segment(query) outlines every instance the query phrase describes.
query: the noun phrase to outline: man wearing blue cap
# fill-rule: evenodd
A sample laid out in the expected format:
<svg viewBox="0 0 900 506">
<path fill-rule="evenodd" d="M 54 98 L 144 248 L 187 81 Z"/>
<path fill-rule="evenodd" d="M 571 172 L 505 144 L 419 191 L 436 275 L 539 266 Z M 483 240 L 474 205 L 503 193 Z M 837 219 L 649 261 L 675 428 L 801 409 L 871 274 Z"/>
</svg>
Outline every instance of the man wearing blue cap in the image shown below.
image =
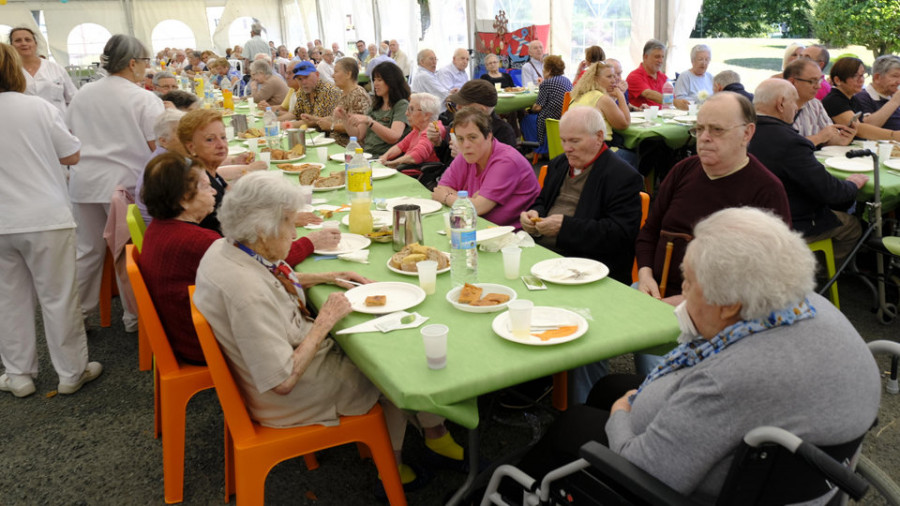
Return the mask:
<svg viewBox="0 0 900 506">
<path fill-rule="evenodd" d="M 318 71 L 313 63 L 306 61 L 301 61 L 293 68 L 293 79 L 299 83 L 299 88 L 297 92 L 297 99 L 293 111 L 295 119 L 301 120 L 308 125 L 316 125 L 321 117 L 330 116 L 342 95 L 342 91 L 333 84 L 320 80 Z M 291 123 L 291 127 L 296 126 Z"/>
</svg>

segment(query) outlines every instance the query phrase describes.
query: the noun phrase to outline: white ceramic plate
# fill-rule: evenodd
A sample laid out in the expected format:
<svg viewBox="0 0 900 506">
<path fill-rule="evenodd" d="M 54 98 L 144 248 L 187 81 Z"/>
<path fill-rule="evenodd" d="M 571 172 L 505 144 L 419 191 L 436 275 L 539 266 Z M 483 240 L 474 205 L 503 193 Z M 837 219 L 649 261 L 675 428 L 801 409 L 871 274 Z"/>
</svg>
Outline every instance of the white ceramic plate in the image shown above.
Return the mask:
<svg viewBox="0 0 900 506">
<path fill-rule="evenodd" d="M 605 278 L 610 272 L 606 265 L 598 261 L 591 259 L 568 257 L 544 260 L 533 265 L 531 269 L 531 274 L 545 281 L 559 284 L 574 285 L 590 283 Z M 576 270 L 582 273 L 581 277 L 576 277 L 576 273 L 570 269 Z"/>
<path fill-rule="evenodd" d="M 343 163 L 345 162 L 345 154 L 343 153 L 337 153 L 329 156 L 329 159 L 336 162 Z M 367 159 L 371 159 L 373 155 L 372 155 L 368 153 L 363 153 L 364 158 Z"/>
<path fill-rule="evenodd" d="M 827 166 L 839 170 L 849 172 L 869 172 L 873 171 L 872 159 L 868 157 L 856 158 L 847 158 L 843 156 L 827 158 L 823 163 Z"/>
<path fill-rule="evenodd" d="M 397 197 L 386 200 L 386 210 L 392 211 L 394 206 L 407 204 L 420 206 L 421 214 L 429 214 L 439 211 L 444 207 L 441 203 L 434 200 L 410 197 Z"/>
<path fill-rule="evenodd" d="M 372 167 L 372 179 L 375 180 L 385 179 L 390 177 L 396 174 L 397 170 L 392 168 L 376 167 Z"/>
<path fill-rule="evenodd" d="M 390 259 L 389 257 L 386 263 L 388 269 L 396 273 L 409 276 L 418 276 L 418 272 L 410 272 L 401 270 L 390 265 Z M 450 266 L 436 271 L 437 274 L 441 274 L 450 271 Z M 448 261 L 450 260 L 449 254 L 445 252 L 440 252 L 447 257 Z"/>
<path fill-rule="evenodd" d="M 820 156 L 835 157 L 845 157 L 846 153 L 852 150 L 861 148 L 854 146 L 824 146 L 815 154 Z"/>
<path fill-rule="evenodd" d="M 322 135 L 312 138 L 306 139 L 306 145 L 312 147 L 326 146 L 335 143 L 335 139 Z"/>
<path fill-rule="evenodd" d="M 235 146 L 229 146 L 228 151 L 228 156 L 232 156 L 240 154 L 247 152 L 247 148 L 243 146 L 237 145 L 233 145 Z"/>
<path fill-rule="evenodd" d="M 385 211 L 373 210 L 371 211 L 373 218 L 373 227 L 376 229 L 386 226 L 392 226 L 392 222 L 393 218 L 392 213 Z M 349 213 L 342 218 L 341 223 L 349 227 Z"/>
<path fill-rule="evenodd" d="M 893 158 L 895 159 L 890 159 L 883 162 L 886 167 L 897 170 L 900 170 L 900 158 Z"/>
<path fill-rule="evenodd" d="M 476 243 L 481 243 L 481 242 L 496 238 L 506 234 L 514 231 L 516 229 L 512 226 L 499 226 L 476 231 Z"/>
<path fill-rule="evenodd" d="M 532 310 L 532 325 L 549 324 L 558 324 L 562 326 L 577 325 L 578 329 L 572 334 L 568 336 L 543 340 L 538 337 L 532 336 L 521 338 L 513 335 L 509 326 L 509 311 L 502 313 L 495 318 L 492 323 L 492 329 L 499 336 L 510 341 L 522 344 L 537 346 L 547 346 L 560 344 L 574 340 L 585 334 L 588 328 L 588 323 L 583 317 L 569 310 L 545 306 L 535 306 Z"/>
<path fill-rule="evenodd" d="M 425 292 L 417 285 L 401 282 L 376 282 L 355 287 L 345 292 L 353 310 L 357 312 L 371 314 L 385 314 L 408 309 L 420 304 L 426 297 Z M 386 306 L 365 306 L 365 300 L 367 296 L 382 295 L 386 296 Z"/>
<path fill-rule="evenodd" d="M 314 253 L 322 255 L 336 255 L 353 252 L 367 248 L 371 243 L 370 239 L 362 235 L 346 233 L 342 233 L 340 242 L 335 250 L 315 250 Z"/>
<path fill-rule="evenodd" d="M 501 311 L 506 309 L 509 302 L 515 300 L 517 297 L 516 291 L 511 288 L 503 285 L 486 283 L 476 283 L 474 285 L 483 289 L 482 296 L 492 293 L 504 294 L 510 297 L 509 301 L 502 304 L 491 306 L 475 306 L 467 304 L 460 304 L 458 300 L 462 287 L 457 287 L 448 292 L 445 299 L 455 308 L 464 312 L 477 313 L 485 313 Z"/>
<path fill-rule="evenodd" d="M 298 170 L 288 170 L 278 169 L 287 174 L 298 174 L 302 171 Z M 324 167 L 324 164 L 318 163 L 308 163 L 305 165 L 310 165 L 315 166 L 321 169 Z M 288 161 L 279 161 L 275 162 L 271 162 L 274 164 L 278 164 L 291 163 Z"/>
</svg>

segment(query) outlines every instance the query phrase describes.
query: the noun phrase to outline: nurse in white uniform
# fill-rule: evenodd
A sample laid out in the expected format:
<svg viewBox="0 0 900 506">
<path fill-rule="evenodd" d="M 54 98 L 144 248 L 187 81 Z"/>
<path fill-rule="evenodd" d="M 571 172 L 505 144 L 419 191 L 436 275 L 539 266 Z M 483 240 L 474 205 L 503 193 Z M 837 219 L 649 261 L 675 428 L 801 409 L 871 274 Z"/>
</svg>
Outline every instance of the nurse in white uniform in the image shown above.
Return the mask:
<svg viewBox="0 0 900 506">
<path fill-rule="evenodd" d="M 26 94 L 38 96 L 48 101 L 64 113 L 77 90 L 66 70 L 56 63 L 38 57 L 36 38 L 33 31 L 26 27 L 18 27 L 11 30 L 9 40 L 20 56 L 25 73 L 26 83 Z"/>
<path fill-rule="evenodd" d="M 0 217 L 0 278 L 4 287 L 0 290 L 0 350 L 4 371 L 0 378 L 0 390 L 22 398 L 37 391 L 33 380 L 38 376 L 35 325 L 35 296 L 41 305 L 44 331 L 51 361 L 59 377 L 58 393 L 72 394 L 84 384 L 100 375 L 103 366 L 96 362 L 88 362 L 87 340 L 78 301 L 75 265 L 75 225 L 66 190 L 65 175 L 60 164 L 78 164 L 81 142 L 68 131 L 61 112 L 44 100 L 23 94 L 26 85 L 20 59 L 11 46 L 0 43 L 0 106 L 4 119 L 0 124 Z"/>
<path fill-rule="evenodd" d="M 139 40 L 133 37 L 119 34 L 112 37 L 107 43 L 101 56 L 101 64 L 109 76 L 83 86 L 74 97 L 67 111 L 67 122 L 73 134 L 82 140 L 81 162 L 70 170 L 69 192 L 77 225 L 77 259 L 79 292 L 84 313 L 92 311 L 98 307 L 102 267 L 107 247 L 103 234 L 109 211 L 111 197 L 118 184 L 133 194 L 137 177 L 156 145 L 153 127 L 156 120 L 164 110 L 163 102 L 153 93 L 138 86 L 151 62 L 151 54 Z M 124 318 L 126 330 L 137 329 L 136 316 L 126 312 Z"/>
</svg>

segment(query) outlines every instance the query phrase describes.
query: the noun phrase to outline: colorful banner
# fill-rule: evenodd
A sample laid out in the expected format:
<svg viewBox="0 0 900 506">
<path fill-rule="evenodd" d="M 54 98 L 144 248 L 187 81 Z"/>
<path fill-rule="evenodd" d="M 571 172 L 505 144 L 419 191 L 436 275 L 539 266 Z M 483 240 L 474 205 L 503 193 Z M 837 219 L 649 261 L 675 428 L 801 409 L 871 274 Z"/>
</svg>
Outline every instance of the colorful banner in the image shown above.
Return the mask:
<svg viewBox="0 0 900 506">
<path fill-rule="evenodd" d="M 502 38 L 495 32 L 476 32 L 476 65 L 483 65 L 484 56 L 491 53 L 499 55 L 501 62 L 501 67 L 509 69 L 521 68 L 524 63 L 528 61 L 528 51 L 527 44 L 534 40 L 540 40 L 546 49 L 548 47 L 549 25 L 532 25 L 504 34 Z"/>
</svg>

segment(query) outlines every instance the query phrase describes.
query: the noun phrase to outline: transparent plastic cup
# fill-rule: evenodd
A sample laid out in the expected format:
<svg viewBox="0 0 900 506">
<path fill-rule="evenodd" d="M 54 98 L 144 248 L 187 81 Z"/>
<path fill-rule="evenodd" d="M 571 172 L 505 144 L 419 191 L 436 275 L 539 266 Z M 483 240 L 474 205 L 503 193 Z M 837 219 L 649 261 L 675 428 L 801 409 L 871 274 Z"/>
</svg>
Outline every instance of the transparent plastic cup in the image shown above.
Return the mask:
<svg viewBox="0 0 900 506">
<path fill-rule="evenodd" d="M 420 331 L 423 339 L 424 347 L 428 368 L 437 370 L 445 368 L 447 361 L 447 339 L 449 331 L 447 325 L 437 324 L 431 324 L 423 327 Z"/>
<path fill-rule="evenodd" d="M 509 319 L 511 332 L 516 337 L 526 337 L 530 334 L 531 320 L 533 305 L 532 301 L 521 299 L 517 299 L 508 304 Z"/>
<path fill-rule="evenodd" d="M 438 263 L 432 260 L 424 260 L 416 263 L 419 281 L 419 285 L 425 292 L 428 295 L 434 294 L 436 287 L 436 274 Z"/>
<path fill-rule="evenodd" d="M 521 257 L 521 249 L 517 246 L 508 246 L 501 249 L 503 257 L 504 272 L 506 279 L 512 280 L 518 278 L 519 274 Z"/>
</svg>

